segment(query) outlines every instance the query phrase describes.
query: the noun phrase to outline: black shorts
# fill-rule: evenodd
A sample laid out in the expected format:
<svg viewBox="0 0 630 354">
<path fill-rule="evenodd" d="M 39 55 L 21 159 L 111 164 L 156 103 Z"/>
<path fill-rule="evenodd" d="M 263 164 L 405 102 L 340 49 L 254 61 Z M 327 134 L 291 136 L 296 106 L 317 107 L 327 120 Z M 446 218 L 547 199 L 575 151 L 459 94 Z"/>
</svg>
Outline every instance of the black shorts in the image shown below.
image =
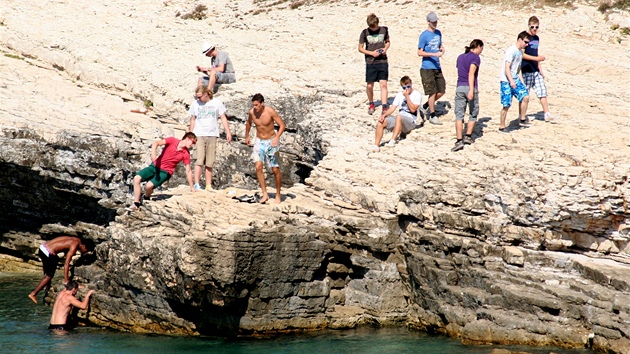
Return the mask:
<svg viewBox="0 0 630 354">
<path fill-rule="evenodd" d="M 52 278 L 54 275 L 56 271 L 59 259 L 57 255 L 53 255 L 47 256 L 40 250 L 39 251 L 39 256 L 42 261 L 43 269 L 44 274 Z"/>
<path fill-rule="evenodd" d="M 388 63 L 380 63 L 378 64 L 366 64 L 366 83 L 377 82 L 383 80 L 388 81 Z"/>
<path fill-rule="evenodd" d="M 441 69 L 421 69 L 420 73 L 425 94 L 426 95 L 430 95 L 438 93 L 445 93 L 445 80 Z"/>
</svg>

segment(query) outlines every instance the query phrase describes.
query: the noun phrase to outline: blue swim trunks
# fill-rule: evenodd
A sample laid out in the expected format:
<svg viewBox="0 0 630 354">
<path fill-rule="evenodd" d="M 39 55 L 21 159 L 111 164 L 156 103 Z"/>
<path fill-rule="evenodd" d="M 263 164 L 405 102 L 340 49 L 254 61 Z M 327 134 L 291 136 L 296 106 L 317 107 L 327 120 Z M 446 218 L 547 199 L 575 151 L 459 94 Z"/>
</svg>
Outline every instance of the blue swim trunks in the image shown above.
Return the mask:
<svg viewBox="0 0 630 354">
<path fill-rule="evenodd" d="M 272 168 L 275 167 L 279 167 L 279 150 L 280 144 L 275 147 L 270 146 L 273 139 L 265 140 L 261 140 L 255 137 L 254 143 L 254 147 L 253 151 L 252 156 L 255 162 L 261 162 Z"/>
<path fill-rule="evenodd" d="M 512 97 L 516 97 L 520 103 L 525 97 L 529 95 L 528 90 L 520 79 L 520 78 L 515 79 L 516 87 L 512 88 L 508 82 L 501 81 L 500 91 L 501 91 L 500 97 L 502 106 L 504 107 L 510 107 L 511 103 Z"/>
</svg>

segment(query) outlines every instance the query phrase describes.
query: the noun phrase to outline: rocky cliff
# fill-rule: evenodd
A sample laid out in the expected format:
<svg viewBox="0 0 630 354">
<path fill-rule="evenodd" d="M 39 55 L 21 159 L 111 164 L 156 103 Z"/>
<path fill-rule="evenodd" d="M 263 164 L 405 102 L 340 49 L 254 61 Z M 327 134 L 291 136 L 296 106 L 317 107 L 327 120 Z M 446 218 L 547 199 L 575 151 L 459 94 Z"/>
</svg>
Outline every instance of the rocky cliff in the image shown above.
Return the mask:
<svg viewBox="0 0 630 354">
<path fill-rule="evenodd" d="M 468 16 L 458 7 L 421 2 L 360 4 L 338 2 L 325 5 L 294 6 L 246 1 L 208 3 L 208 18 L 198 21 L 182 19 L 190 5 L 182 1 L 92 4 L 34 3 L 19 0 L 4 6 L 1 16 L 0 161 L 0 250 L 13 268 L 15 259 L 37 264 L 35 251 L 42 241 L 65 233 L 97 240 L 96 257 L 75 266 L 74 275 L 97 290 L 88 312 L 80 314 L 88 322 L 117 329 L 158 333 L 248 335 L 327 328 L 347 328 L 363 324 L 398 324 L 459 337 L 464 343 L 516 343 L 594 348 L 622 353 L 629 352 L 629 186 L 628 94 L 618 84 L 629 80 L 628 42 L 615 34 L 593 8 L 560 9 L 544 8 L 536 13 L 542 21 L 546 71 L 552 109 L 560 118 L 555 126 L 537 120 L 539 104 L 531 97 L 532 127 L 498 134 L 497 74 L 503 51 L 510 45 L 530 14 L 483 7 L 494 22 Z M 249 148 L 240 142 L 220 143 L 213 193 L 189 193 L 181 172 L 138 213 L 125 214 L 133 173 L 148 162 L 149 145 L 154 139 L 184 133 L 187 122 L 186 105 L 193 95 L 199 44 L 208 38 L 229 52 L 237 71 L 237 83 L 220 87 L 217 94 L 227 105 L 231 129 L 242 141 L 250 94 L 261 91 L 288 124 L 283 143 L 283 204 L 275 205 L 241 204 L 222 191 L 227 186 L 239 186 L 238 194 L 253 193 L 256 183 Z M 437 10 L 448 53 L 442 60 L 449 87 L 439 106 L 445 125 L 418 128 L 392 148 L 370 153 L 375 117 L 365 114 L 362 63 L 355 41 L 369 12 L 375 11 L 392 33 L 390 97 L 396 92 L 398 77 L 409 74 L 420 89 L 414 43 L 425 24 L 416 17 L 417 9 Z M 476 36 L 486 42 L 480 76 L 482 107 L 473 145 L 451 154 L 454 116 L 451 107 L 457 53 Z M 129 112 L 151 102 L 154 106 L 146 115 Z M 607 56 L 583 56 L 584 47 Z M 479 11 L 479 5 L 464 5 L 468 10 Z"/>
</svg>

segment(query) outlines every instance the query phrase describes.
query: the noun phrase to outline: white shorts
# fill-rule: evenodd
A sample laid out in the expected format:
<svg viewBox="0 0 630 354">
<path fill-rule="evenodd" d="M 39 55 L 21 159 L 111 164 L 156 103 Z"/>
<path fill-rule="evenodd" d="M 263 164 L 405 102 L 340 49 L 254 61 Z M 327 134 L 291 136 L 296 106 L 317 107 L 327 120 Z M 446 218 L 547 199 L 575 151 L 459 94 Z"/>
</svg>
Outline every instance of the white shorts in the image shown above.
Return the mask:
<svg viewBox="0 0 630 354">
<path fill-rule="evenodd" d="M 540 73 L 541 72 L 535 71 L 537 72 L 528 72 L 522 73 L 525 85 L 528 90 L 533 88 L 538 98 L 547 97 L 547 92 L 545 84 L 544 79 Z"/>
<path fill-rule="evenodd" d="M 395 127 L 396 117 L 400 116 L 402 120 L 402 132 L 407 133 L 416 128 L 417 116 L 405 111 L 399 111 L 398 115 L 396 116 L 390 116 L 386 117 L 387 125 L 386 129 L 390 131 Z"/>
</svg>

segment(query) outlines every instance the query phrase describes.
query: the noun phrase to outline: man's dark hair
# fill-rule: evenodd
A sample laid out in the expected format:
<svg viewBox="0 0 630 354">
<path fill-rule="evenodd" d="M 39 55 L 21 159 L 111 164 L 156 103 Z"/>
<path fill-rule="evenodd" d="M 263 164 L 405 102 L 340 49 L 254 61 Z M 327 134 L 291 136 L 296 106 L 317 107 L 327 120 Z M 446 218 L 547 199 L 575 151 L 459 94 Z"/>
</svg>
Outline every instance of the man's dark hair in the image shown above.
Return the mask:
<svg viewBox="0 0 630 354">
<path fill-rule="evenodd" d="M 93 240 L 89 239 L 81 239 L 81 244 L 85 247 L 88 252 L 92 252 L 94 250 L 95 246 L 95 244 Z"/>
<path fill-rule="evenodd" d="M 194 141 L 198 140 L 197 139 L 196 135 L 192 132 L 188 132 L 186 133 L 185 133 L 181 140 L 184 140 L 188 138 L 192 139 Z"/>
<path fill-rule="evenodd" d="M 251 100 L 252 102 L 256 101 L 260 103 L 264 103 L 264 98 L 262 94 L 258 93 L 254 95 L 253 96 Z"/>
<path fill-rule="evenodd" d="M 523 31 L 518 35 L 517 40 L 520 39 L 524 40 L 526 39 L 530 39 L 530 34 L 525 31 Z"/>
<path fill-rule="evenodd" d="M 78 289 L 79 285 L 76 281 L 71 281 L 67 283 L 65 287 L 66 290 L 71 291 L 75 289 Z"/>
</svg>

